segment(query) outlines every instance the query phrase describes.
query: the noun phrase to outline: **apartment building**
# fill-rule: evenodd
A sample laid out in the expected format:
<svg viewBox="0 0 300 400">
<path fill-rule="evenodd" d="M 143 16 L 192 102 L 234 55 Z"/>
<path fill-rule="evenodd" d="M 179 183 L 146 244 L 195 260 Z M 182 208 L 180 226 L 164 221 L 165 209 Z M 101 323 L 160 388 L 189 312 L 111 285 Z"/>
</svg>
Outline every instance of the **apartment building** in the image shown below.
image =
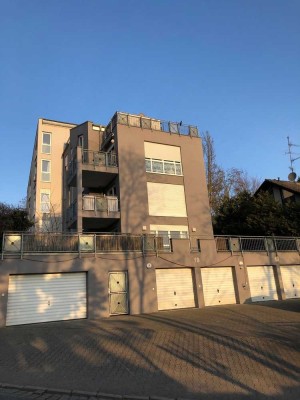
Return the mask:
<svg viewBox="0 0 300 400">
<path fill-rule="evenodd" d="M 164 310 L 273 300 L 300 297 L 300 238 L 213 236 L 206 184 L 201 141 L 196 127 L 176 122 L 168 122 L 146 116 L 116 112 L 106 126 L 87 122 L 77 125 L 44 120 L 39 121 L 29 182 L 28 201 L 31 216 L 42 220 L 60 215 L 61 219 L 60 232 L 49 233 L 48 226 L 38 225 L 48 233 L 8 233 L 4 235 L 0 264 L 0 326 L 84 318 L 95 319 L 121 314 L 138 314 Z M 53 205 L 57 206 L 56 213 L 51 211 Z"/>
<path fill-rule="evenodd" d="M 104 130 L 94 131 L 92 123 L 88 122 L 70 129 L 70 139 L 63 153 L 64 163 L 63 185 L 64 189 L 63 208 L 63 231 L 90 232 L 117 232 L 131 234 L 158 234 L 166 238 L 165 243 L 169 243 L 167 238 L 187 238 L 191 233 L 212 236 L 212 227 L 207 195 L 201 143 L 197 128 L 176 123 L 167 123 L 148 117 L 117 112 Z"/>
<path fill-rule="evenodd" d="M 62 190 L 62 151 L 70 136 L 70 129 L 74 128 L 76 124 L 61 122 L 39 118 L 37 126 L 27 190 L 27 209 L 30 220 L 34 221 L 33 231 L 61 231 L 62 227 L 62 210 L 61 206 Z"/>
</svg>

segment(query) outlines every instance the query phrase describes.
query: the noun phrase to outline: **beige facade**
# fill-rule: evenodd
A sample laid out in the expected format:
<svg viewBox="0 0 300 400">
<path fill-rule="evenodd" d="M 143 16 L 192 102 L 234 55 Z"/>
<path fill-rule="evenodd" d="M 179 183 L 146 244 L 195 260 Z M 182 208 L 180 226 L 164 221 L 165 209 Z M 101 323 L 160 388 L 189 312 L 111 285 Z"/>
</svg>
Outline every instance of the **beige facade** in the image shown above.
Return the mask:
<svg viewBox="0 0 300 400">
<path fill-rule="evenodd" d="M 75 124 L 60 122 L 44 119 L 39 119 L 38 121 L 28 183 L 27 194 L 27 207 L 30 219 L 35 222 L 34 230 L 49 231 L 61 231 L 62 207 L 61 209 L 62 189 L 62 152 L 70 136 L 70 129 L 75 127 Z"/>
</svg>

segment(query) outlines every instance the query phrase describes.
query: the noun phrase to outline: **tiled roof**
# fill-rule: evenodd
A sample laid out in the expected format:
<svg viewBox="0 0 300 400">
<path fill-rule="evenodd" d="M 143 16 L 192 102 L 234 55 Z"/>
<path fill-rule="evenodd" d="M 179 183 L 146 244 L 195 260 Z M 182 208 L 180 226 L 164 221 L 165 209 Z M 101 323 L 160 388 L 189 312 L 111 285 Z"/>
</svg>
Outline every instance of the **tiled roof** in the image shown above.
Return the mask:
<svg viewBox="0 0 300 400">
<path fill-rule="evenodd" d="M 300 183 L 298 182 L 283 181 L 274 179 L 266 179 L 262 185 L 261 184 L 261 188 L 263 186 L 265 187 L 268 182 L 270 186 L 271 185 L 273 184 L 277 186 L 292 192 L 295 193 L 300 193 Z"/>
</svg>

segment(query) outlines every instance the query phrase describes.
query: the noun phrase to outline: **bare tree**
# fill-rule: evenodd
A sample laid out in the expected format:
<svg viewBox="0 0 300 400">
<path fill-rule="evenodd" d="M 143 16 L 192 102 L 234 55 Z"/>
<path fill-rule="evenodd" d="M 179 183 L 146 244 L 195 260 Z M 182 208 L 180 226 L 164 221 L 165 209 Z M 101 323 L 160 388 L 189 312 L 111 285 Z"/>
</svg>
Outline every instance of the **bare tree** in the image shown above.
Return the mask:
<svg viewBox="0 0 300 400">
<path fill-rule="evenodd" d="M 50 202 L 47 206 L 47 209 L 37 215 L 38 218 L 35 224 L 35 231 L 38 232 L 43 232 L 47 233 L 56 232 L 61 232 L 62 230 L 62 219 L 61 214 L 57 212 L 57 206 L 56 206 Z"/>
<path fill-rule="evenodd" d="M 204 155 L 209 202 L 212 214 L 215 215 L 219 208 L 225 198 L 229 198 L 241 192 L 246 191 L 252 194 L 256 191 L 260 184 L 259 180 L 256 178 L 250 177 L 246 171 L 234 167 L 227 170 L 225 170 L 217 164 L 213 138 L 207 130 L 202 136 L 203 149 Z"/>
<path fill-rule="evenodd" d="M 241 192 L 246 191 L 250 193 L 250 194 L 254 194 L 260 185 L 259 179 L 255 177 L 250 177 L 246 171 L 241 169 L 235 168 L 233 167 L 226 171 L 226 193 L 228 197 L 234 196 Z"/>
<path fill-rule="evenodd" d="M 225 193 L 225 173 L 223 169 L 216 163 L 216 158 L 214 146 L 214 141 L 212 137 L 207 130 L 202 137 L 203 148 L 206 171 L 206 176 L 208 192 L 209 202 L 213 215 L 218 208 L 223 197 Z"/>
</svg>

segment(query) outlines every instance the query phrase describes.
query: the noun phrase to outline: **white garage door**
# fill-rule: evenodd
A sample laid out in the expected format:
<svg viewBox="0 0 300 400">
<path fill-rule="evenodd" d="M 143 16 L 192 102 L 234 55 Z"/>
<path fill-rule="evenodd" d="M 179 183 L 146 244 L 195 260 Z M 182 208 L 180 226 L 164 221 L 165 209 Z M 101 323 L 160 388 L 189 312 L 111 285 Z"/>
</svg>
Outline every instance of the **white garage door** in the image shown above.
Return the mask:
<svg viewBox="0 0 300 400">
<path fill-rule="evenodd" d="M 175 269 L 156 269 L 156 276 L 157 289 L 158 309 L 161 310 L 182 308 L 195 307 L 194 284 L 193 286 L 192 270 L 188 268 L 181 268 Z"/>
<path fill-rule="evenodd" d="M 300 265 L 296 266 L 282 266 L 280 267 L 283 284 L 284 289 L 287 300 L 289 298 L 295 298 L 300 297 Z"/>
<path fill-rule="evenodd" d="M 277 300 L 278 298 L 275 280 L 274 276 L 273 267 L 271 266 L 257 266 L 253 267 L 248 267 L 247 269 L 251 298 L 252 301 L 260 301 Z"/>
<path fill-rule="evenodd" d="M 70 273 L 58 274 L 14 275 L 9 276 L 8 300 L 6 326 L 33 323 L 86 318 L 86 273 Z"/>
<path fill-rule="evenodd" d="M 201 271 L 202 281 L 204 296 L 205 305 L 208 306 L 223 304 L 235 304 L 236 302 L 235 289 L 234 289 L 232 269 L 231 267 L 223 267 L 219 268 L 202 268 Z"/>
</svg>

